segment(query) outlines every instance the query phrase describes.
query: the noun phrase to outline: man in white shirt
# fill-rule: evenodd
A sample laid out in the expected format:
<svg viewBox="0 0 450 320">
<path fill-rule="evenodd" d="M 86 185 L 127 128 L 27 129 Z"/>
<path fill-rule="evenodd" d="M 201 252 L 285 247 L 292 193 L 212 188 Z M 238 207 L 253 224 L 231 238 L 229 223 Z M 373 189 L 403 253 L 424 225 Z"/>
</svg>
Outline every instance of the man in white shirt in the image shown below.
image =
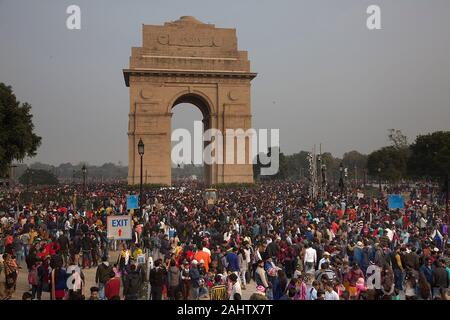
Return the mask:
<svg viewBox="0 0 450 320">
<path fill-rule="evenodd" d="M 326 285 L 325 288 L 325 300 L 339 300 L 339 296 L 338 293 L 334 291 L 332 286 L 328 285 Z"/>
<path fill-rule="evenodd" d="M 313 281 L 312 286 L 310 287 L 308 287 L 306 295 L 306 300 L 317 300 L 317 292 L 320 288 L 320 283 L 317 281 Z"/>
<path fill-rule="evenodd" d="M 237 276 L 235 273 L 232 273 L 229 277 L 230 280 L 232 284 L 232 288 L 230 296 L 230 300 L 235 300 L 235 294 L 239 294 L 242 299 L 242 295 L 241 286 Z"/>
<path fill-rule="evenodd" d="M 389 228 L 387 228 L 385 229 L 386 235 L 389 239 L 390 242 L 392 242 L 394 235 L 394 231 Z"/>
<path fill-rule="evenodd" d="M 319 262 L 318 269 L 321 269 L 322 264 L 326 262 L 326 263 L 330 264 L 330 253 L 326 251 L 323 253 L 323 257 Z"/>
<path fill-rule="evenodd" d="M 72 230 L 72 227 L 70 219 L 66 220 L 64 225 L 64 229 L 66 232 L 67 233 L 71 232 L 70 231 L 71 228 Z"/>
<path fill-rule="evenodd" d="M 231 238 L 232 232 L 230 231 L 232 230 L 228 231 L 224 233 L 224 237 L 223 238 L 225 242 L 229 242 Z"/>
<path fill-rule="evenodd" d="M 419 224 L 420 222 L 420 228 L 423 229 L 427 227 L 427 221 L 428 223 L 427 219 L 424 219 L 426 218 L 422 216 L 420 219 Z"/>
<path fill-rule="evenodd" d="M 304 259 L 305 271 L 307 273 L 314 273 L 317 260 L 317 254 L 316 250 L 308 245 L 306 245 L 305 255 Z"/>
<path fill-rule="evenodd" d="M 248 242 L 244 242 L 244 246 L 243 250 L 245 255 L 245 260 L 247 264 L 250 264 L 252 256 L 252 249 Z"/>
</svg>

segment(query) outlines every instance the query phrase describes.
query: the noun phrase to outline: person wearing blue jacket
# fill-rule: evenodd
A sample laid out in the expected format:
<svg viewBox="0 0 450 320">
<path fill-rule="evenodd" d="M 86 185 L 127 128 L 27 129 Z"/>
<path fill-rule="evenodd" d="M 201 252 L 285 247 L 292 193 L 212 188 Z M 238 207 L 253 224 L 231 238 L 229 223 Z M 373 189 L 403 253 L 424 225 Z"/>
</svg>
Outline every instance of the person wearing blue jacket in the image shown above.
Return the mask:
<svg viewBox="0 0 450 320">
<path fill-rule="evenodd" d="M 427 281 L 430 285 L 432 288 L 433 280 L 433 276 L 432 263 L 431 259 L 427 258 L 425 260 L 425 264 L 421 266 L 419 270 L 421 274 L 422 273 L 423 273 Z"/>
<path fill-rule="evenodd" d="M 239 259 L 237 253 L 238 249 L 235 247 L 234 247 L 231 252 L 227 253 L 226 258 L 228 263 L 228 267 L 229 271 L 234 272 L 238 272 L 240 271 L 239 264 Z"/>
<path fill-rule="evenodd" d="M 67 279 L 68 277 L 66 271 L 58 266 L 52 271 L 52 273 L 50 278 L 51 292 L 51 299 L 54 300 L 61 300 L 64 298 L 66 289 L 67 289 Z"/>
<path fill-rule="evenodd" d="M 200 287 L 200 274 L 198 268 L 198 261 L 194 259 L 191 264 L 191 267 L 189 271 L 189 275 L 191 283 L 192 293 L 192 297 L 194 300 L 198 300 Z"/>
<path fill-rule="evenodd" d="M 354 262 L 361 266 L 363 261 L 363 243 L 360 241 L 358 241 L 356 246 L 353 249 L 353 262 Z"/>
</svg>

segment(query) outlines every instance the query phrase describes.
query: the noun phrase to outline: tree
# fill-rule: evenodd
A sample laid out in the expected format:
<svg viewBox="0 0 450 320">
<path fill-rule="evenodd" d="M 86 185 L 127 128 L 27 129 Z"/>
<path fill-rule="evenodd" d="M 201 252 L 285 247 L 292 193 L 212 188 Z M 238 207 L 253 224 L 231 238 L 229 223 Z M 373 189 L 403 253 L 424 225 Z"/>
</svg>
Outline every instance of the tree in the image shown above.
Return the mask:
<svg viewBox="0 0 450 320">
<path fill-rule="evenodd" d="M 410 156 L 408 162 L 408 172 L 415 177 L 421 177 L 440 178 L 450 173 L 450 131 L 445 132 L 440 131 L 429 134 L 417 136 L 416 140 L 410 147 Z"/>
<path fill-rule="evenodd" d="M 25 173 L 20 176 L 19 181 L 21 184 L 26 185 L 56 185 L 58 184 L 58 180 L 54 174 L 48 171 L 44 170 L 27 169 Z"/>
<path fill-rule="evenodd" d="M 301 178 L 308 177 L 309 173 L 308 152 L 304 151 L 300 151 L 299 153 L 295 153 L 291 155 L 285 155 L 286 164 L 287 170 L 287 177 L 292 180 L 297 180 Z"/>
<path fill-rule="evenodd" d="M 348 169 L 352 169 L 356 166 L 359 169 L 365 169 L 367 165 L 367 162 L 368 156 L 360 153 L 357 151 L 351 151 L 344 154 L 343 157 L 342 161 L 344 166 L 350 168 Z"/>
<path fill-rule="evenodd" d="M 341 160 L 332 156 L 332 154 L 328 152 L 324 152 L 321 156 L 321 164 L 326 166 L 326 177 L 328 184 L 331 184 L 336 181 L 339 177 L 339 167 Z M 320 173 L 319 175 L 319 180 L 320 178 Z M 320 172 L 320 168 L 318 171 Z"/>
<path fill-rule="evenodd" d="M 402 131 L 397 129 L 389 129 L 388 139 L 396 149 L 407 149 L 408 147 L 408 145 L 407 136 L 403 135 Z"/>
<path fill-rule="evenodd" d="M 368 156 L 360 153 L 360 152 L 354 150 L 343 154 L 342 163 L 344 167 L 348 168 L 348 179 L 353 179 L 357 178 L 359 181 L 363 181 L 364 173 L 367 167 L 367 162 Z"/>
<path fill-rule="evenodd" d="M 367 165 L 368 173 L 373 177 L 377 177 L 379 173 L 381 178 L 394 182 L 398 181 L 405 177 L 407 173 L 407 152 L 402 149 L 398 149 L 393 146 L 387 146 L 389 147 L 384 147 L 369 154 L 367 161 Z M 378 174 L 378 168 L 382 169 Z"/>
<path fill-rule="evenodd" d="M 288 178 L 289 174 L 288 169 L 288 164 L 286 158 L 284 154 L 280 152 L 279 147 L 270 147 L 267 153 L 262 152 L 257 155 L 257 159 L 256 164 L 253 164 L 254 178 L 256 179 L 258 178 L 264 180 L 284 179 Z M 279 155 L 278 164 L 278 172 L 273 175 L 261 175 L 261 168 L 268 168 L 272 166 L 272 162 L 266 165 L 263 165 L 260 160 L 262 156 L 271 158 L 273 149 L 277 151 Z"/>
<path fill-rule="evenodd" d="M 388 140 L 391 141 L 391 146 L 384 147 L 369 154 L 367 161 L 367 167 L 369 175 L 376 178 L 379 174 L 381 178 L 394 182 L 398 181 L 407 176 L 407 163 L 409 155 L 409 150 L 406 136 L 402 134 L 402 130 L 390 129 L 388 132 Z M 377 169 L 381 169 L 380 173 Z"/>
<path fill-rule="evenodd" d="M 9 167 L 13 161 L 22 160 L 27 156 L 30 157 L 35 156 L 37 149 L 41 143 L 41 138 L 34 133 L 34 125 L 32 121 L 31 105 L 27 103 L 22 103 L 18 101 L 10 86 L 6 86 L 4 83 L 0 83 L 0 176 L 6 175 Z"/>
</svg>

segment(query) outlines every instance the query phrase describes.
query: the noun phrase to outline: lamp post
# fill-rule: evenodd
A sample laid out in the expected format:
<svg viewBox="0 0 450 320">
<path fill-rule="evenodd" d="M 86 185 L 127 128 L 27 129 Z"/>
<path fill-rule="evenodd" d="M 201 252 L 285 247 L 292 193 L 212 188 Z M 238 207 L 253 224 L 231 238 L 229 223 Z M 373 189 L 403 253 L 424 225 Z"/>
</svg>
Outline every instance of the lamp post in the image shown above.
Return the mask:
<svg viewBox="0 0 450 320">
<path fill-rule="evenodd" d="M 444 188 L 446 203 L 446 207 L 445 205 L 446 210 L 446 214 L 450 213 L 449 212 L 449 202 L 450 184 L 450 173 L 447 173 L 445 182 L 444 183 Z"/>
<path fill-rule="evenodd" d="M 321 170 L 322 188 L 324 196 L 326 197 L 327 193 L 327 187 L 326 170 L 326 165 L 322 163 Z"/>
<path fill-rule="evenodd" d="M 82 167 L 83 179 L 83 191 L 85 197 L 86 194 L 86 177 L 87 169 L 84 163 Z"/>
<path fill-rule="evenodd" d="M 143 198 L 143 162 L 144 148 L 144 144 L 141 138 L 138 143 L 138 152 L 140 156 L 140 189 L 139 198 L 140 212 L 141 216 L 143 214 L 142 210 L 143 206 L 142 202 Z"/>
<path fill-rule="evenodd" d="M 364 188 L 366 187 L 367 181 L 367 169 L 364 169 L 363 184 Z"/>
<path fill-rule="evenodd" d="M 343 164 L 341 161 L 339 168 L 340 176 L 339 181 L 339 185 L 341 192 L 341 196 L 342 196 L 344 188 L 344 182 L 343 177 L 344 169 Z"/>
<path fill-rule="evenodd" d="M 382 193 L 381 180 L 381 174 L 380 176 L 381 172 L 381 169 L 382 168 L 378 167 L 377 172 L 378 172 L 378 176 L 379 190 L 380 194 Z"/>
<path fill-rule="evenodd" d="M 346 166 L 344 169 L 344 177 L 343 181 L 346 182 L 344 181 L 348 181 L 348 169 Z M 345 182 L 344 185 L 344 190 L 346 201 L 347 199 L 347 190 L 345 186 Z"/>
<path fill-rule="evenodd" d="M 27 193 L 29 193 L 29 189 L 31 182 L 32 176 L 31 178 L 32 172 L 28 167 L 27 170 L 26 170 L 28 174 L 27 185 Z"/>
<path fill-rule="evenodd" d="M 319 192 L 319 197 L 322 198 L 322 179 L 321 174 L 320 174 L 320 178 L 317 179 Z M 320 152 L 318 156 L 317 154 L 317 167 L 319 171 L 319 173 L 321 173 L 321 164 L 322 158 L 321 160 L 321 155 Z"/>
</svg>

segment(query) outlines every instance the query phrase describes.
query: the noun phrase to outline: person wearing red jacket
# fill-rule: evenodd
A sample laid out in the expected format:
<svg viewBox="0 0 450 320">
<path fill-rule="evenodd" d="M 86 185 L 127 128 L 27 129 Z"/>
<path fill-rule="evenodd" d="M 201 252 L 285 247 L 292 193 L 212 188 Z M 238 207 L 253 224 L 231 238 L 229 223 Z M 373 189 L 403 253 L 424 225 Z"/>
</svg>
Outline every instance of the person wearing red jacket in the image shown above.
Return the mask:
<svg viewBox="0 0 450 320">
<path fill-rule="evenodd" d="M 110 279 L 106 282 L 105 289 L 105 296 L 107 299 L 108 300 L 112 300 L 113 297 L 120 297 L 120 277 L 119 277 L 116 275 Z"/>
<path fill-rule="evenodd" d="M 348 282 L 349 286 L 348 290 L 350 295 L 350 299 L 354 299 L 355 298 L 357 294 L 356 283 L 358 282 L 359 278 L 361 278 L 365 279 L 364 275 L 359 266 L 357 263 L 353 263 L 352 269 L 346 274 L 344 281 Z"/>
</svg>

